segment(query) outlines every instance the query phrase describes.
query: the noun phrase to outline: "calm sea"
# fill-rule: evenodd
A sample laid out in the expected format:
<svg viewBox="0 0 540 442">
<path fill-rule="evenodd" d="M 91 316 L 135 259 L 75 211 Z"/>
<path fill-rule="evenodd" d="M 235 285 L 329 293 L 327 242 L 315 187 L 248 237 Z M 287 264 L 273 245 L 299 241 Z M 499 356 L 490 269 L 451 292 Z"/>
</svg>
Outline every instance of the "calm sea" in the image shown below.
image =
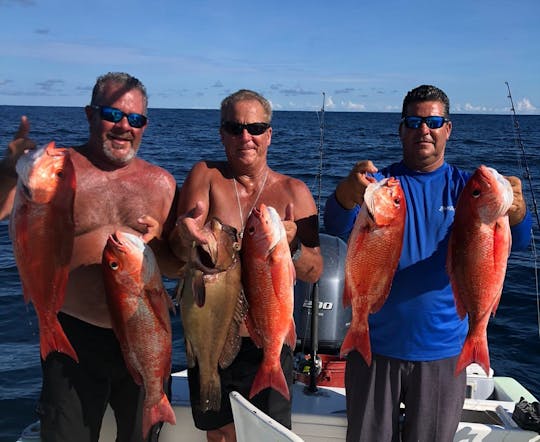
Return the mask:
<svg viewBox="0 0 540 442">
<path fill-rule="evenodd" d="M 320 146 L 321 133 L 319 117 L 316 112 L 277 112 L 273 116 L 273 141 L 269 153 L 269 163 L 274 169 L 301 179 L 311 188 L 317 202 L 319 195 L 319 181 L 321 206 L 340 178 L 347 174 L 353 163 L 361 159 L 372 159 L 379 168 L 399 159 L 401 151 L 397 130 L 399 113 L 348 113 L 326 112 L 322 156 Z M 40 391 L 39 335 L 36 317 L 32 306 L 24 304 L 7 230 L 7 221 L 0 223 L 0 441 L 13 442 L 24 427 L 35 420 L 34 408 Z M 533 253 L 529 250 L 511 255 L 503 294 L 496 316 L 490 323 L 488 332 L 492 365 L 497 375 L 515 377 L 540 399 L 540 347 Z M 181 184 L 192 165 L 199 159 L 224 159 L 218 133 L 219 115 L 218 110 L 190 110 L 150 109 L 150 121 L 140 153 L 142 157 L 169 170 Z M 446 160 L 471 171 L 481 164 L 492 166 L 504 174 L 523 175 L 519 160 L 521 150 L 516 146 L 511 116 L 473 115 L 454 115 L 452 136 L 447 146 Z M 31 123 L 31 137 L 40 144 L 54 140 L 59 147 L 83 144 L 89 134 L 83 108 L 0 106 L 0 150 L 14 136 L 21 115 L 27 115 Z M 535 195 L 540 198 L 540 116 L 519 116 L 520 131 L 533 177 Z M 173 318 L 173 369 L 185 366 L 182 329 L 178 316 Z M 525 195 L 532 208 L 528 183 L 524 179 Z M 540 244 L 538 227 L 535 223 L 536 244 Z M 167 288 L 173 291 L 174 281 L 166 281 Z"/>
</svg>

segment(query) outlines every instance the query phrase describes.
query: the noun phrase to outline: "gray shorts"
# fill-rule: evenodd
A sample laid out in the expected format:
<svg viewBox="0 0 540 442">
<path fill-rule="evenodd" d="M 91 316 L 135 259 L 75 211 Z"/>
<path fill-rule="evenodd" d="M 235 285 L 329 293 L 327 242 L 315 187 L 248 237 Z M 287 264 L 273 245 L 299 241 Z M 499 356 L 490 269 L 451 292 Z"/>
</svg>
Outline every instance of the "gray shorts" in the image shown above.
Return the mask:
<svg viewBox="0 0 540 442">
<path fill-rule="evenodd" d="M 371 367 L 367 366 L 361 355 L 354 350 L 347 357 L 345 377 L 348 425 L 347 432 L 347 442 L 371 441 L 384 442 L 452 442 L 460 419 L 466 391 L 466 373 L 464 369 L 456 378 L 454 374 L 457 357 L 425 362 L 419 361 L 406 361 L 374 355 Z M 400 409 L 400 402 L 405 405 L 404 415 Z"/>
</svg>

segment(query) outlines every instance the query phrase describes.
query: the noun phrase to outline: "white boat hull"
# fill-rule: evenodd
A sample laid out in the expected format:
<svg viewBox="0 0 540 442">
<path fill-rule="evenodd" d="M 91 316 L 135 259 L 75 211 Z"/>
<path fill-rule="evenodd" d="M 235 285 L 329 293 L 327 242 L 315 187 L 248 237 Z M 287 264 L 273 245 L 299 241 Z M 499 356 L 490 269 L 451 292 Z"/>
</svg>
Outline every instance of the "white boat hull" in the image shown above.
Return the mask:
<svg viewBox="0 0 540 442">
<path fill-rule="evenodd" d="M 463 415 L 453 442 L 540 442 L 540 435 L 534 432 L 524 430 L 518 427 L 511 417 L 516 403 L 523 397 L 530 402 L 537 401 L 522 385 L 512 378 L 502 377 L 484 378 L 474 375 L 467 378 L 473 397 L 483 389 L 482 383 L 487 382 L 492 387 L 495 400 L 469 398 L 465 400 Z M 345 392 L 344 388 L 319 387 L 316 393 L 308 393 L 303 383 L 294 383 L 292 390 L 293 401 L 292 414 L 292 431 L 306 442 L 332 442 L 345 441 L 347 423 L 345 409 Z M 165 422 L 160 435 L 159 442 L 206 442 L 206 434 L 194 427 L 189 399 L 189 388 L 185 371 L 173 374 L 172 393 L 171 401 L 176 415 L 177 423 L 174 427 Z M 115 440 L 116 431 L 112 411 L 108 409 L 104 420 L 100 442 L 111 442 Z M 18 442 L 39 442 L 39 426 L 34 424 L 25 430 Z M 252 440 L 260 440 L 260 434 L 254 434 Z"/>
</svg>

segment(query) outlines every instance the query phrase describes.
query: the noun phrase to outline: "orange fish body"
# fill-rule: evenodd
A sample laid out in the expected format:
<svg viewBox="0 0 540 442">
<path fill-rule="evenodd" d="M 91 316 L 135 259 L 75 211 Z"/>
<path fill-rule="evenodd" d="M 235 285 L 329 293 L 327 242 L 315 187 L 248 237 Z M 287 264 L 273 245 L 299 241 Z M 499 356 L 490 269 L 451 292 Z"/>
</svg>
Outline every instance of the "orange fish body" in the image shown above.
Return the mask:
<svg viewBox="0 0 540 442">
<path fill-rule="evenodd" d="M 368 315 L 377 311 L 382 307 L 388 296 L 401 253 L 406 215 L 406 205 L 403 189 L 396 178 L 386 178 L 378 182 L 373 182 L 367 187 L 364 197 L 364 201 L 349 238 L 345 266 L 345 277 L 343 303 L 345 307 L 352 305 L 352 317 L 351 324 L 342 344 L 340 353 L 342 357 L 354 349 L 360 353 L 369 367 L 372 360 L 368 321 Z"/>
<path fill-rule="evenodd" d="M 175 415 L 162 387 L 170 375 L 171 369 L 172 336 L 169 312 L 172 302 L 163 286 L 160 272 L 154 255 L 150 248 L 137 236 L 129 233 L 117 231 L 114 235 L 110 235 L 103 253 L 103 267 L 107 301 L 111 317 L 113 329 L 119 341 L 126 364 L 135 382 L 144 386 L 145 394 L 143 413 L 143 436 L 146 437 L 152 425 L 161 422 L 176 423 Z"/>
<path fill-rule="evenodd" d="M 463 319 L 468 313 L 469 330 L 461 353 L 456 366 L 456 375 L 470 364 L 476 361 L 488 374 L 490 365 L 487 335 L 487 327 L 490 316 L 496 312 L 502 291 L 511 244 L 511 236 L 507 213 L 513 201 L 513 193 L 510 183 L 495 170 L 481 165 L 471 177 L 460 195 L 456 208 L 454 222 L 449 241 L 447 260 L 447 269 L 455 298 L 457 313 Z"/>
<path fill-rule="evenodd" d="M 259 209 L 254 209 L 247 220 L 242 247 L 242 279 L 249 306 L 246 323 L 252 339 L 259 348 L 263 348 L 264 356 L 253 383 L 249 396 L 251 398 L 266 388 L 273 388 L 289 400 L 290 392 L 280 362 L 281 351 L 284 343 L 294 349 L 296 344 L 296 334 L 293 316 L 295 271 L 284 227 L 275 209 L 261 204 Z"/>
<path fill-rule="evenodd" d="M 29 152 L 21 157 L 16 165 L 18 176 L 17 188 L 9 226 L 15 258 L 20 276 L 25 302 L 32 301 L 39 321 L 41 358 L 45 360 L 48 354 L 54 351 L 65 353 L 78 362 L 78 357 L 57 319 L 57 314 L 63 305 L 68 277 L 74 239 L 73 205 L 76 183 L 74 170 L 68 149 L 54 147 L 56 143 L 52 142 L 47 145 Z"/>
</svg>

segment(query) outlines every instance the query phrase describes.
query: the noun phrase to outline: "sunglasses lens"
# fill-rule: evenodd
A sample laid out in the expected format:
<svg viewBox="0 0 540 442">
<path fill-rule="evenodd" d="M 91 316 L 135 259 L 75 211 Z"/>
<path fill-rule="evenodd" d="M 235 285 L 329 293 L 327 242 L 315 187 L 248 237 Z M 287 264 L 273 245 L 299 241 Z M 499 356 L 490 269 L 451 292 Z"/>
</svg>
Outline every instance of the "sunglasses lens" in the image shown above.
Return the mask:
<svg viewBox="0 0 540 442">
<path fill-rule="evenodd" d="M 247 131 L 252 135 L 260 135 L 264 133 L 269 127 L 270 126 L 266 123 L 250 123 L 252 124 L 247 124 L 246 127 Z"/>
<path fill-rule="evenodd" d="M 129 123 L 131 127 L 138 128 L 145 126 L 147 119 L 146 117 L 140 114 L 134 113 L 127 115 L 128 123 Z"/>
<path fill-rule="evenodd" d="M 123 117 L 123 113 L 119 110 L 114 108 L 102 106 L 100 110 L 100 112 L 101 118 L 107 121 L 116 123 L 120 121 Z"/>
<path fill-rule="evenodd" d="M 236 136 L 242 134 L 243 129 L 243 125 L 238 123 L 225 121 L 227 122 L 222 122 L 222 126 L 226 132 L 232 135 Z"/>
<path fill-rule="evenodd" d="M 441 127 L 444 123 L 444 118 L 439 116 L 433 116 L 425 118 L 426 125 L 431 129 L 437 129 Z"/>
<path fill-rule="evenodd" d="M 415 129 L 419 128 L 422 122 L 422 118 L 418 117 L 406 117 L 404 120 L 405 125 L 406 127 L 411 129 Z"/>
</svg>

